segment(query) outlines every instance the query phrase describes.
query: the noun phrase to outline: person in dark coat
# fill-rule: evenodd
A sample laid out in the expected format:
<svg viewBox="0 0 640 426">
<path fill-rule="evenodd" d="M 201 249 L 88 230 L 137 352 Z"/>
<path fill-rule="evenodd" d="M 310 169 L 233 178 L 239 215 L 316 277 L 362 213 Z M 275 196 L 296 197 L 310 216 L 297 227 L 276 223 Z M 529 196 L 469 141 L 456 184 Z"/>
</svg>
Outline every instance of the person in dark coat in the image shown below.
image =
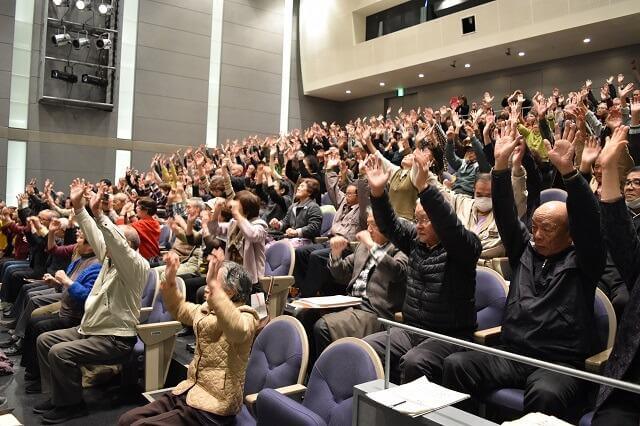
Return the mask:
<svg viewBox="0 0 640 426">
<path fill-rule="evenodd" d="M 521 137 L 516 138 L 515 123 L 509 123 L 505 133 L 496 143 L 492 194 L 495 218 L 513 273 L 502 325 L 501 341 L 503 350 L 580 369 L 586 358 L 593 354 L 592 343 L 594 324 L 593 311 L 596 285 L 604 269 L 606 254 L 603 240 L 601 236 L 598 204 L 586 181 L 573 166 L 573 142 L 576 133 L 575 125 L 567 126 L 563 139 L 556 140 L 553 150 L 547 145 L 551 161 L 563 178 L 568 194 L 567 202 L 548 202 L 537 208 L 533 216 L 532 234 L 519 219 L 515 208 L 508 162 L 512 152 L 518 147 L 517 155 L 523 155 L 524 145 Z M 540 412 L 573 421 L 580 415 L 587 385 L 575 378 L 480 352 L 455 353 L 445 360 L 444 385 L 449 388 L 479 396 L 500 388 L 524 388 L 524 412 Z"/>
<path fill-rule="evenodd" d="M 374 159 L 366 171 L 371 191 L 371 202 L 376 224 L 384 235 L 400 250 L 408 256 L 407 287 L 402 311 L 405 324 L 469 340 L 476 327 L 475 292 L 476 264 L 482 249 L 479 238 L 464 227 L 451 207 L 437 188 L 426 182 L 431 159 L 427 150 L 415 150 L 414 157 L 419 166 L 416 181 L 420 200 L 415 209 L 415 224 L 398 218 L 392 208 L 385 188 L 391 172 L 383 171 L 378 159 Z M 442 363 L 447 356 L 460 349 L 455 345 L 413 334 L 394 327 L 391 331 L 391 352 L 392 380 L 406 382 L 425 376 L 431 381 L 440 382 L 442 375 Z M 365 338 L 383 360 L 385 354 L 386 332 L 374 334 Z"/>
<path fill-rule="evenodd" d="M 601 208 L 605 239 L 614 262 L 628 287 L 630 295 L 629 302 L 619 322 L 615 342 L 604 371 L 605 376 L 640 384 L 640 358 L 637 353 L 640 343 L 640 287 L 637 283 L 640 278 L 640 239 L 634 226 L 634 221 L 625 199 L 629 200 L 628 191 L 636 184 L 627 177 L 625 184 L 625 198 L 621 194 L 619 182 L 619 172 L 616 164 L 627 143 L 628 127 L 622 126 L 615 130 L 600 155 L 602 174 Z M 601 386 L 597 395 L 595 413 L 591 424 L 595 426 L 615 425 L 620 426 L 640 424 L 640 395 L 615 389 L 605 386 Z"/>
</svg>

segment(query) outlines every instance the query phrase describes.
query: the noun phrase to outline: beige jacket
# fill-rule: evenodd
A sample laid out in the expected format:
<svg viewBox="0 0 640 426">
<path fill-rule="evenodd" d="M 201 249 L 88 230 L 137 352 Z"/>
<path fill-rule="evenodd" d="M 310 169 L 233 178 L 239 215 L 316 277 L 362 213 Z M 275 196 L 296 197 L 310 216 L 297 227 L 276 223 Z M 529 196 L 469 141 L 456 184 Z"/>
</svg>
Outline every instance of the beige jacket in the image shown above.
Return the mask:
<svg viewBox="0 0 640 426">
<path fill-rule="evenodd" d="M 110 221 L 107 216 L 103 214 L 96 222 L 90 215 L 84 208 L 74 217 L 102 265 L 102 268 L 85 303 L 85 312 L 80 324 L 78 333 L 89 335 L 137 336 L 135 328 L 139 321 L 142 291 L 147 281 L 149 272 L 149 263 L 137 251 L 132 249 L 119 228 Z"/>
<path fill-rule="evenodd" d="M 258 313 L 247 305 L 235 306 L 223 292 L 219 291 L 203 304 L 199 305 L 183 301 L 176 291 L 165 291 L 163 293 L 165 304 L 175 319 L 186 325 L 193 325 L 196 338 L 196 347 L 194 357 L 188 368 L 187 379 L 178 384 L 172 392 L 177 396 L 187 391 L 187 404 L 192 407 L 223 416 L 234 415 L 240 411 L 243 403 L 243 391 L 246 369 L 255 331 L 258 323 Z"/>
<path fill-rule="evenodd" d="M 437 186 L 452 206 L 458 217 L 467 230 L 477 233 L 482 245 L 481 259 L 487 259 L 505 256 L 505 252 L 492 211 L 487 216 L 485 221 L 477 228 L 478 213 L 475 207 L 475 200 L 467 195 L 454 193 L 438 182 L 436 176 L 430 173 L 429 183 Z M 523 168 L 518 172 L 512 172 L 512 183 L 514 195 L 518 216 L 521 217 L 526 213 L 527 209 L 526 175 Z"/>
</svg>

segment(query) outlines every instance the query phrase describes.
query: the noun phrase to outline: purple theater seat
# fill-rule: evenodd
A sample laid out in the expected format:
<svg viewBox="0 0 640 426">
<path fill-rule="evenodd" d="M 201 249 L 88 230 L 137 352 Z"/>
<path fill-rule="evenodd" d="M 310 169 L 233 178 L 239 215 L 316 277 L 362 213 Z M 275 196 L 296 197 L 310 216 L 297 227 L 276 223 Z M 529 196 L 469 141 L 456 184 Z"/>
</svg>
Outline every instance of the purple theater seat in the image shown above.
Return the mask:
<svg viewBox="0 0 640 426">
<path fill-rule="evenodd" d="M 540 194 L 540 203 L 541 205 L 547 202 L 552 201 L 557 201 L 566 202 L 567 196 L 567 192 L 561 189 L 557 188 L 550 188 L 543 190 Z"/>
<path fill-rule="evenodd" d="M 579 422 L 579 426 L 591 426 L 591 424 L 594 414 L 594 412 L 593 411 L 586 414 L 581 418 Z"/>
<path fill-rule="evenodd" d="M 284 239 L 273 244 L 266 249 L 265 276 L 283 276 L 290 275 L 290 269 L 292 262 L 292 250 L 289 242 Z"/>
<path fill-rule="evenodd" d="M 294 425 L 351 425 L 353 390 L 355 385 L 374 380 L 382 377 L 382 367 L 379 359 L 367 344 L 352 338 L 344 338 L 333 343 L 320 355 L 313 368 L 304 397 L 302 405 L 273 390 L 267 389 L 260 392 L 257 401 L 258 424 L 267 426 Z"/>
<path fill-rule="evenodd" d="M 594 345 L 595 349 L 594 353 L 599 353 L 612 345 L 615 334 L 616 324 L 615 314 L 611 305 L 606 296 L 600 289 L 596 289 L 596 296 L 594 299 L 594 318 L 595 324 Z M 484 398 L 484 402 L 494 405 L 504 407 L 520 412 L 524 412 L 524 389 L 503 388 L 491 392 Z M 581 419 L 580 425 L 583 424 Z"/>
<path fill-rule="evenodd" d="M 478 330 L 486 329 L 498 326 L 501 324 L 507 296 L 504 280 L 500 277 L 498 273 L 488 268 L 482 267 L 478 267 L 476 271 L 475 303 L 477 319 Z"/>
<path fill-rule="evenodd" d="M 306 368 L 308 354 L 305 350 L 307 342 L 303 342 L 300 330 L 304 330 L 301 324 L 298 328 L 292 321 L 299 321 L 292 317 L 281 317 L 276 318 L 267 325 L 258 336 L 253 345 L 247 366 L 244 390 L 245 395 L 255 394 L 266 388 L 277 388 L 292 385 L 299 382 L 302 365 Z"/>
<path fill-rule="evenodd" d="M 321 235 L 322 236 L 328 236 L 331 230 L 332 225 L 335 215 L 335 211 L 327 210 L 329 211 L 326 211 L 322 212 Z"/>
</svg>

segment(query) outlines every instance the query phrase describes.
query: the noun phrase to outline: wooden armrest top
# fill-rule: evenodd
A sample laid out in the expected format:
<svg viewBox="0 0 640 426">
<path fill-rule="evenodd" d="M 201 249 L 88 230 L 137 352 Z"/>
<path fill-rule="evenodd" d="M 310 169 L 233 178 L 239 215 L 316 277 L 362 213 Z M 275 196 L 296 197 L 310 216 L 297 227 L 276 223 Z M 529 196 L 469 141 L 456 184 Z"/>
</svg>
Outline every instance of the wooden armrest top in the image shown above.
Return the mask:
<svg viewBox="0 0 640 426">
<path fill-rule="evenodd" d="M 499 337 L 501 333 L 501 326 L 499 326 L 481 330 L 474 332 L 473 340 L 477 343 L 485 345 L 488 345 L 492 342 L 496 341 Z"/>
<path fill-rule="evenodd" d="M 585 368 L 587 371 L 599 373 L 603 365 L 607 362 L 612 350 L 613 349 L 609 348 L 586 359 L 585 362 Z"/>
<path fill-rule="evenodd" d="M 273 389 L 286 396 L 294 396 L 298 394 L 306 392 L 306 387 L 301 384 L 294 384 L 292 385 Z M 255 404 L 257 399 L 258 393 L 256 393 L 245 396 L 245 403 L 251 405 Z"/>
<path fill-rule="evenodd" d="M 403 313 L 401 312 L 395 312 L 394 315 L 394 321 L 396 322 L 400 322 L 400 323 L 404 322 L 403 315 Z"/>
</svg>

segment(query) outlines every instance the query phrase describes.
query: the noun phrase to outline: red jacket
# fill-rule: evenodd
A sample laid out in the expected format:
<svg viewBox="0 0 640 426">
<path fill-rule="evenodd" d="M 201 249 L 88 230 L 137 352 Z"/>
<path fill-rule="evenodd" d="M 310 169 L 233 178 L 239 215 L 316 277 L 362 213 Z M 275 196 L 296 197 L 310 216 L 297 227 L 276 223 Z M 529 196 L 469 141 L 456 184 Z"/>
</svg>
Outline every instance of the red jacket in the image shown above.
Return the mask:
<svg viewBox="0 0 640 426">
<path fill-rule="evenodd" d="M 135 228 L 139 235 L 140 241 L 139 251 L 142 256 L 143 257 L 148 260 L 160 255 L 159 241 L 160 231 L 160 224 L 154 219 L 150 217 L 148 218 L 142 219 L 132 223 L 131 225 Z"/>
</svg>

